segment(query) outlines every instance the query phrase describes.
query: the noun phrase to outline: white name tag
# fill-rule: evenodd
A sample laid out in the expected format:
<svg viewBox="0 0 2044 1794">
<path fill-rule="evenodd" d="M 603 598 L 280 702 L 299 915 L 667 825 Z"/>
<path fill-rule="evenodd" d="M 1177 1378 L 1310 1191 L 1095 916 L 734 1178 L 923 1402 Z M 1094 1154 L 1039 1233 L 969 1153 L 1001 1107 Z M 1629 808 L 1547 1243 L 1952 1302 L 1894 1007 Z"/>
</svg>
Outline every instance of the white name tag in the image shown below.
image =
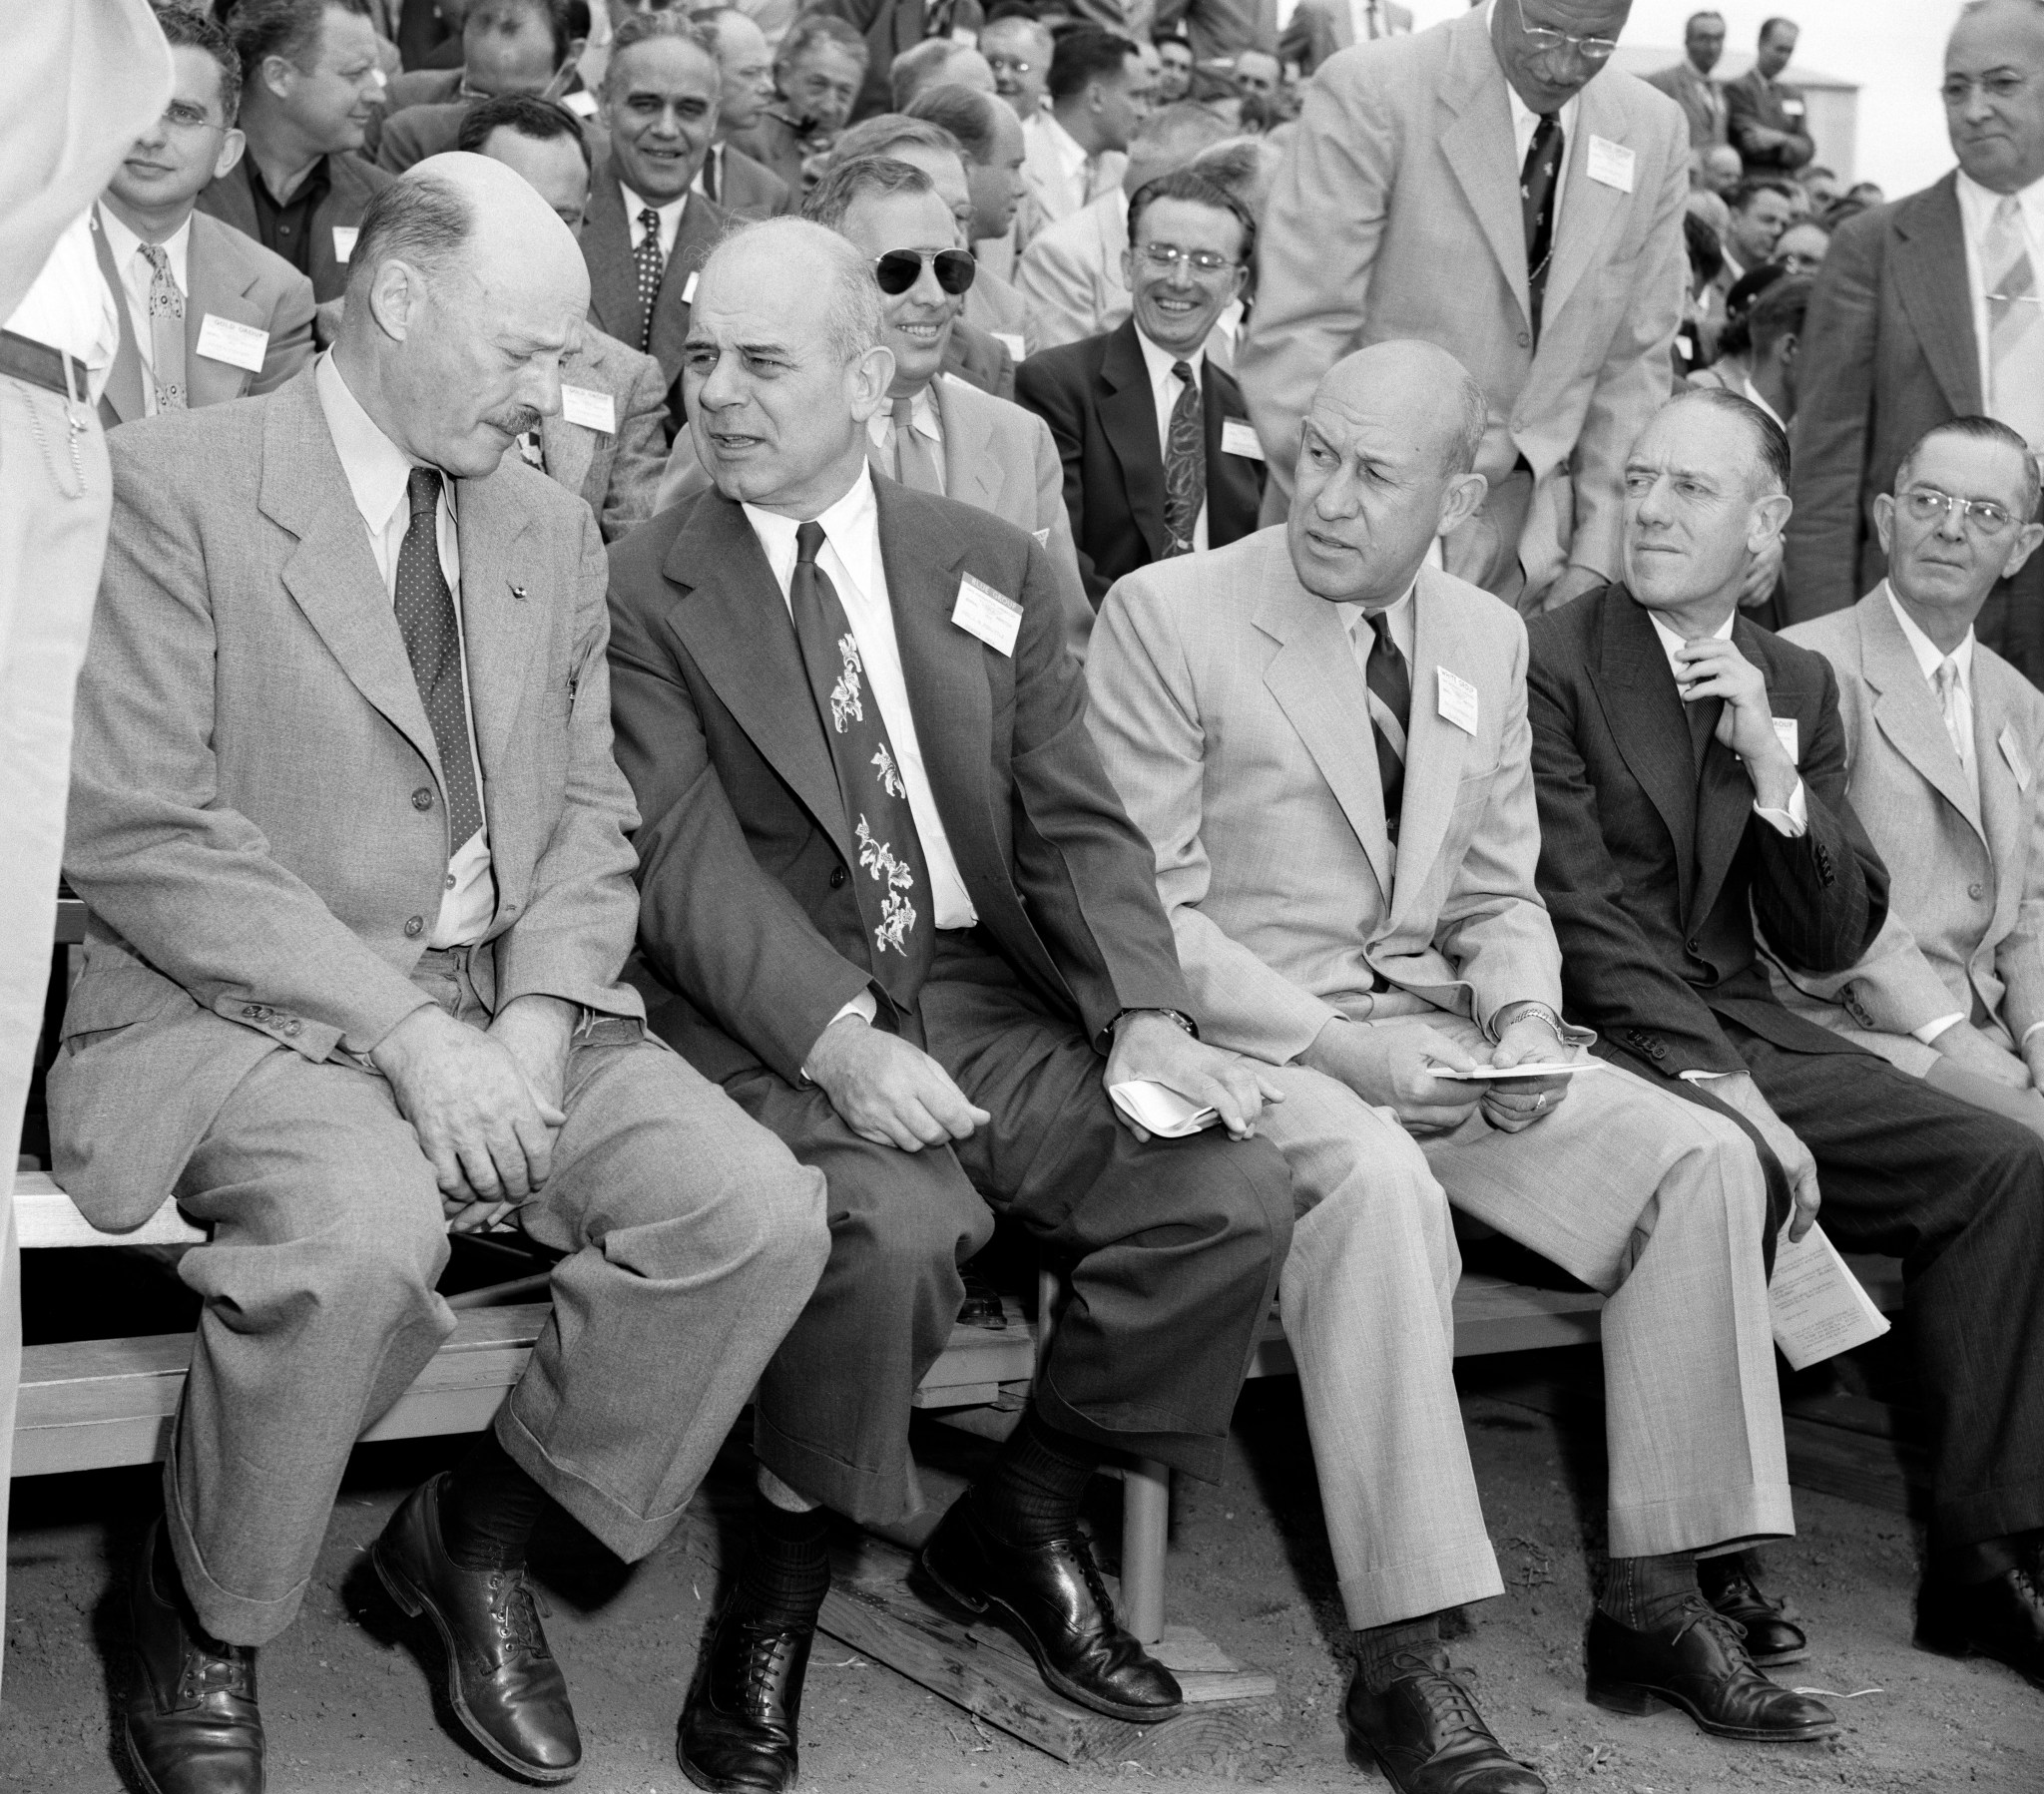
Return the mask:
<svg viewBox="0 0 2044 1794">
<path fill-rule="evenodd" d="M 692 303 L 696 293 L 699 277 L 698 271 L 692 270 L 687 277 L 682 292 L 682 303 Z"/>
<path fill-rule="evenodd" d="M 1024 339 L 1020 334 L 1010 332 L 992 331 L 988 333 L 1005 348 L 1013 361 L 1019 363 L 1026 358 L 1026 347 Z"/>
<path fill-rule="evenodd" d="M 1221 442 L 1222 452 L 1259 461 L 1267 459 L 1255 429 L 1242 419 L 1223 419 Z"/>
<path fill-rule="evenodd" d="M 594 118 L 599 110 L 598 102 L 593 94 L 585 89 L 562 95 L 559 103 L 571 112 L 584 119 Z"/>
<path fill-rule="evenodd" d="M 1799 765 L 1799 748 L 1798 725 L 1794 718 L 1774 717 L 1773 724 L 1778 739 L 1792 764 Z"/>
<path fill-rule="evenodd" d="M 607 434 L 616 434 L 615 400 L 611 393 L 564 384 L 562 388 L 563 415 L 568 422 Z"/>
<path fill-rule="evenodd" d="M 1783 97 L 1782 106 L 1785 115 L 1792 119 L 1798 119 L 1804 116 L 1805 110 L 1804 102 L 1800 98 Z"/>
<path fill-rule="evenodd" d="M 263 365 L 268 335 L 267 331 L 208 312 L 203 318 L 197 349 L 199 355 L 259 373 Z"/>
<path fill-rule="evenodd" d="M 954 623 L 1003 655 L 1012 658 L 1023 614 L 1021 605 L 967 573 L 962 578 L 952 619 Z"/>
<path fill-rule="evenodd" d="M 1438 684 L 1437 707 L 1441 717 L 1473 736 L 1478 728 L 1478 692 L 1475 685 L 1444 668 L 1437 668 Z"/>
<path fill-rule="evenodd" d="M 349 261 L 358 235 L 358 228 L 337 225 L 332 227 L 332 242 L 335 259 L 343 264 Z"/>
<path fill-rule="evenodd" d="M 1589 139 L 1587 171 L 1593 181 L 1627 194 L 1634 191 L 1636 158 L 1633 150 L 1593 134 Z"/>
<path fill-rule="evenodd" d="M 1998 744 L 2004 757 L 2015 777 L 2020 790 L 2026 792 L 2032 775 L 2029 763 L 2011 724 L 2005 724 L 1998 738 Z"/>
<path fill-rule="evenodd" d="M 1678 347 L 1684 357 L 1688 359 L 1694 359 L 1697 351 L 1692 337 L 1688 332 L 1678 334 L 1676 339 Z"/>
</svg>

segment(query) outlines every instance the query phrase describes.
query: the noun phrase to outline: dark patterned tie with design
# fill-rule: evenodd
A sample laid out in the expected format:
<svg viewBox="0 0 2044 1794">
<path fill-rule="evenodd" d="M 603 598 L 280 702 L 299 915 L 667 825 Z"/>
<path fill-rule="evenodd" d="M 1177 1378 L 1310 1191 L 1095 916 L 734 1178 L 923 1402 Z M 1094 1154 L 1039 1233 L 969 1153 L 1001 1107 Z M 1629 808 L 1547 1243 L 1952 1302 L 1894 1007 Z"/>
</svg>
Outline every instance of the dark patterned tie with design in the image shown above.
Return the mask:
<svg viewBox="0 0 2044 1794">
<path fill-rule="evenodd" d="M 661 247 L 659 215 L 654 209 L 642 209 L 639 219 L 643 234 L 634 254 L 638 275 L 638 296 L 642 315 L 638 347 L 645 353 L 649 348 L 657 300 L 664 273 L 664 258 Z"/>
<path fill-rule="evenodd" d="M 1373 699 L 1371 717 L 1388 837 L 1395 846 L 1398 837 L 1411 691 L 1409 668 L 1391 635 L 1387 610 L 1364 613 L 1374 638 L 1366 666 L 1366 682 Z"/>
<path fill-rule="evenodd" d="M 449 858 L 483 825 L 468 728 L 464 673 L 456 611 L 437 548 L 437 513 L 442 475 L 434 468 L 413 467 L 408 480 L 409 525 L 398 556 L 394 610 L 441 762 L 448 817 Z"/>
<path fill-rule="evenodd" d="M 1165 453 L 1165 517 L 1169 540 L 1164 552 L 1166 559 L 1192 552 L 1197 521 L 1206 499 L 1206 467 L 1203 404 L 1199 383 L 1191 366 L 1184 360 L 1175 362 L 1171 371 L 1183 384 L 1171 414 Z"/>
<path fill-rule="evenodd" d="M 1556 201 L 1560 172 L 1566 151 L 1565 136 L 1557 114 L 1541 114 L 1522 169 L 1521 193 L 1527 256 L 1530 321 L 1536 346 L 1541 328 L 1544 292 L 1554 245 Z"/>
<path fill-rule="evenodd" d="M 860 916 L 871 936 L 873 976 L 901 1008 L 911 1007 L 930 963 L 934 919 L 926 867 L 903 780 L 862 664 L 859 647 L 834 586 L 816 561 L 825 538 L 821 524 L 812 520 L 798 525 L 796 561 L 790 581 L 789 602 L 798 646 L 832 758 L 848 825 L 857 844 L 859 873 L 853 880 Z"/>
</svg>

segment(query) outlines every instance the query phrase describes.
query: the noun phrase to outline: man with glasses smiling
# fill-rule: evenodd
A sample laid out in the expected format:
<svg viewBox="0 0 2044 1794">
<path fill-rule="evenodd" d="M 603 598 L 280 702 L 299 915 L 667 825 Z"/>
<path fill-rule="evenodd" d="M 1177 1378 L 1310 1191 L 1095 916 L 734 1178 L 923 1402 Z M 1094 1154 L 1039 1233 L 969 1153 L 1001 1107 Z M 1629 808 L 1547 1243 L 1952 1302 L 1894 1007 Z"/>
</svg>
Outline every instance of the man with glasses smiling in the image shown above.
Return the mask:
<svg viewBox="0 0 2044 1794">
<path fill-rule="evenodd" d="M 305 277 L 258 243 L 210 217 L 195 215 L 195 202 L 209 181 L 233 169 L 246 147 L 236 124 L 241 85 L 241 66 L 222 28 L 204 16 L 167 6 L 157 15 L 171 50 L 175 81 L 171 102 L 159 122 L 137 140 L 99 202 L 93 236 L 102 271 L 121 308 L 120 344 L 100 405 L 106 426 L 167 409 L 193 407 L 270 391 L 310 359 L 312 348 L 313 289 Z"/>
<path fill-rule="evenodd" d="M 1017 397 L 1047 422 L 1063 463 L 1065 501 L 1088 595 L 1096 608 L 1116 578 L 1154 561 L 1228 545 L 1255 531 L 1263 494 L 1264 458 L 1235 379 L 1210 356 L 1208 343 L 1218 318 L 1241 291 L 1257 235 L 1253 220 L 1231 196 L 1194 170 L 1180 170 L 1148 184 L 1129 201 L 1130 245 L 1122 260 L 1134 311 L 1116 330 L 1042 352 L 1018 369 Z"/>
<path fill-rule="evenodd" d="M 1387 339 L 1430 339 L 1456 357 L 1484 390 L 1491 417 L 1477 467 L 1489 485 L 1483 508 L 1444 542 L 1447 568 L 1529 613 L 1562 605 L 1618 574 L 1624 452 L 1672 386 L 1670 354 L 1682 315 L 1689 132 L 1679 107 L 1643 82 L 1609 65 L 1631 0 L 1491 0 L 1448 23 L 1335 58 L 1315 76 L 1264 218 L 1258 310 L 1236 366 L 1280 489 L 1289 490 L 1297 422 L 1319 377 L 1345 352 Z"/>
</svg>

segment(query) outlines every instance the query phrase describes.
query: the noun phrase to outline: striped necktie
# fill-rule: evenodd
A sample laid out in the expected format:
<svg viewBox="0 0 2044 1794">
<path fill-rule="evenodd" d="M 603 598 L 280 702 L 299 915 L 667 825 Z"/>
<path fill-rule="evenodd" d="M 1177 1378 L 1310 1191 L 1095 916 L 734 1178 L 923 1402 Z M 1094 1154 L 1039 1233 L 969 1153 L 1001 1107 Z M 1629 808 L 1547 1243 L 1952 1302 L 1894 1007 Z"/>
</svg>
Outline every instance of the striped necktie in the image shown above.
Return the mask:
<svg viewBox="0 0 2044 1794">
<path fill-rule="evenodd" d="M 2002 197 L 1995 209 L 1983 243 L 1982 262 L 1987 281 L 1990 363 L 1989 412 L 2022 434 L 2033 449 L 2044 449 L 2044 293 L 2040 293 L 2026 235 L 2021 202 L 2013 195 Z"/>
<path fill-rule="evenodd" d="M 161 244 L 142 242 L 140 251 L 150 263 L 152 276 L 148 308 L 151 326 L 151 372 L 156 412 L 188 408 L 185 326 L 185 299 L 174 278 L 167 251 Z"/>
<path fill-rule="evenodd" d="M 1387 832 L 1392 844 L 1397 842 L 1402 802 L 1402 786 L 1411 699 L 1410 668 L 1392 637 L 1387 609 L 1364 613 L 1373 637 L 1365 672 Z"/>
</svg>

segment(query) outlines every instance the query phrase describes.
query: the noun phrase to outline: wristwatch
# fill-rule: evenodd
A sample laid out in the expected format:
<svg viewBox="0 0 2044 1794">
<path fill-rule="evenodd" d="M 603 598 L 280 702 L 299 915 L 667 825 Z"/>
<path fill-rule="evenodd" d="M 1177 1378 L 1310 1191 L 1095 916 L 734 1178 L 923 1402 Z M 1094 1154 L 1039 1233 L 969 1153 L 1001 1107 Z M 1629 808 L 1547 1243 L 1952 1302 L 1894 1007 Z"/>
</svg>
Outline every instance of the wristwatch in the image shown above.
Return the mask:
<svg viewBox="0 0 2044 1794">
<path fill-rule="evenodd" d="M 1545 1026 L 1553 1033 L 1558 1044 L 1565 1048 L 1569 1046 L 1561 1017 L 1547 1005 L 1536 1000 L 1518 1000 L 1504 1006 L 1499 1015 L 1509 1012 L 1509 1020 L 1501 1022 L 1494 1016 L 1493 1024 L 1496 1035 L 1500 1037 L 1511 1026 L 1524 1019 L 1533 1019 Z"/>
<path fill-rule="evenodd" d="M 1166 1008 L 1138 1006 L 1121 1010 L 1110 1021 L 1107 1031 L 1110 1035 L 1122 1020 L 1130 1016 L 1148 1014 L 1158 1015 L 1171 1022 L 1194 1039 L 1199 1039 L 1199 1031 L 1193 1019 L 1181 1012 Z"/>
</svg>

